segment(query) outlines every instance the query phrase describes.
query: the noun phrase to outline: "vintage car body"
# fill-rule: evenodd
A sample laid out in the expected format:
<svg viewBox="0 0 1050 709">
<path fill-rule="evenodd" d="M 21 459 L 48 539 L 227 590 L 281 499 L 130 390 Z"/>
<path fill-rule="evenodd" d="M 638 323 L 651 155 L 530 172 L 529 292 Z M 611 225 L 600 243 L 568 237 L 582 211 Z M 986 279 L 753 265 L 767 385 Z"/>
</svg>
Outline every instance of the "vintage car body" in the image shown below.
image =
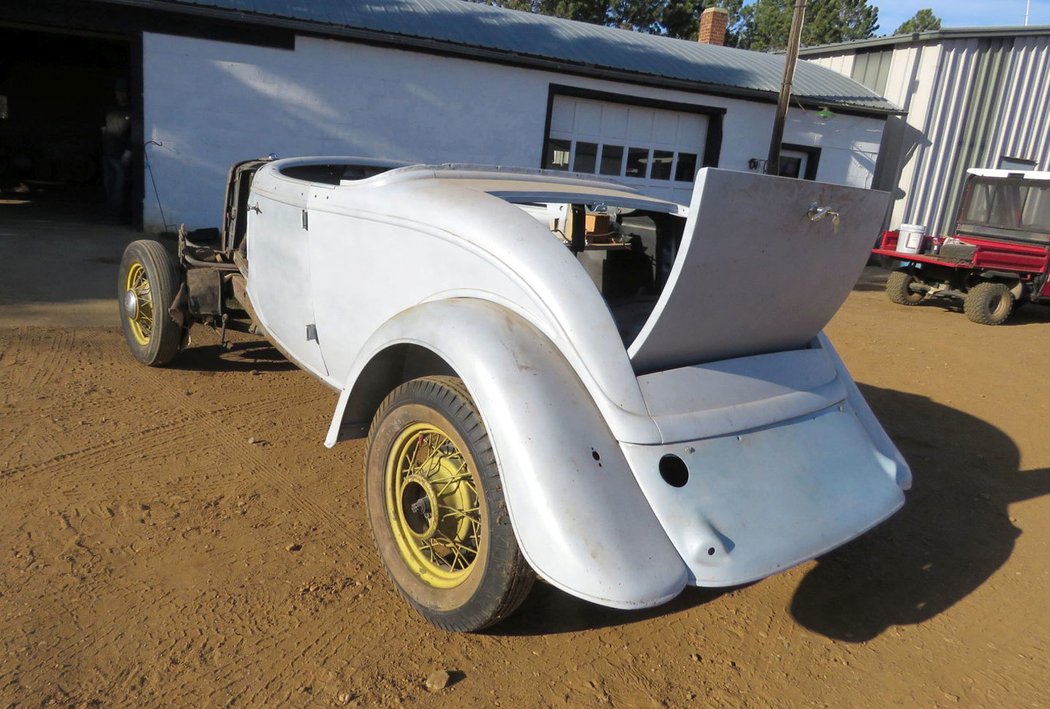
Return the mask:
<svg viewBox="0 0 1050 709">
<path fill-rule="evenodd" d="M 689 207 L 659 201 L 613 183 L 557 173 L 464 166 L 405 166 L 339 158 L 300 158 L 257 165 L 241 213 L 248 216 L 236 261 L 246 284 L 245 306 L 255 324 L 289 357 L 340 393 L 325 445 L 367 434 L 387 394 L 413 378 L 450 375 L 461 381 L 490 438 L 502 497 L 521 555 L 541 578 L 577 597 L 619 608 L 655 606 L 677 595 L 685 585 L 725 586 L 749 582 L 812 558 L 866 531 L 899 508 L 911 479 L 909 468 L 872 413 L 828 339 L 820 332 L 856 281 L 888 202 L 885 193 L 718 169 L 701 169 Z M 508 609 L 476 623 L 434 619 L 445 603 L 422 600 L 392 573 L 399 588 L 433 622 L 452 629 L 474 629 L 498 620 Z M 349 180 L 338 177 L 343 166 L 365 167 L 372 176 Z M 617 224 L 608 240 L 591 224 Z"/>
</svg>

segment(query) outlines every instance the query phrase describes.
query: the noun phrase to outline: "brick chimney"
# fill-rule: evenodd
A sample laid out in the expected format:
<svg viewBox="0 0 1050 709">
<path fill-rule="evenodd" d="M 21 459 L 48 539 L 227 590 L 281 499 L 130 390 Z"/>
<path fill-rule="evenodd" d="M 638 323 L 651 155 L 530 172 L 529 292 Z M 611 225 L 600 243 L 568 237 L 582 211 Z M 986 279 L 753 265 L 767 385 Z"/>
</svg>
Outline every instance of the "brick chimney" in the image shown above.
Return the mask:
<svg viewBox="0 0 1050 709">
<path fill-rule="evenodd" d="M 721 7 L 709 7 L 702 12 L 697 40 L 701 43 L 723 46 L 725 42 L 725 37 L 728 19 L 728 10 Z"/>
</svg>

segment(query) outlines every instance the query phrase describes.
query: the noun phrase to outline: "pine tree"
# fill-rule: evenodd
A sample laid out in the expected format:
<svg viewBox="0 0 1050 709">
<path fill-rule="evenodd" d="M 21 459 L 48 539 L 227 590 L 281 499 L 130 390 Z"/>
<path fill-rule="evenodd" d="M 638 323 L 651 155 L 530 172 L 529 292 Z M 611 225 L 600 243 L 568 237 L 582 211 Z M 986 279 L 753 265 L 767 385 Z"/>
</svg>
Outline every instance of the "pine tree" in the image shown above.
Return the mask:
<svg viewBox="0 0 1050 709">
<path fill-rule="evenodd" d="M 620 28 L 687 39 L 696 39 L 701 12 L 708 7 L 719 6 L 729 10 L 726 44 L 760 51 L 781 50 L 786 47 L 795 0 L 754 0 L 745 5 L 743 0 L 615 0 L 611 2 L 598 0 L 473 0 L 494 5 Z M 872 37 L 877 29 L 878 8 L 868 5 L 868 0 L 807 0 L 806 21 L 803 28 L 802 46 L 826 44 Z"/>
<path fill-rule="evenodd" d="M 931 8 L 919 9 L 914 16 L 900 25 L 896 30 L 894 34 L 908 34 L 941 29 L 941 20 L 933 12 Z"/>
</svg>

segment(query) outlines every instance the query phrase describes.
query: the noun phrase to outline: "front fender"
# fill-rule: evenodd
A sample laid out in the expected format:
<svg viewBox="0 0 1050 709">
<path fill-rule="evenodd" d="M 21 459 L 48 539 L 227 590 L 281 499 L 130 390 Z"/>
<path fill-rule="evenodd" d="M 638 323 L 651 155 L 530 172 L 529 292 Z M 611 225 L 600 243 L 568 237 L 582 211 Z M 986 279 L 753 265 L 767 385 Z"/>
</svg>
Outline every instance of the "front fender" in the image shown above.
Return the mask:
<svg viewBox="0 0 1050 709">
<path fill-rule="evenodd" d="M 424 303 L 391 319 L 369 340 L 340 397 L 325 445 L 334 446 L 355 379 L 377 353 L 390 346 L 408 344 L 425 347 L 439 356 L 459 375 L 476 403 L 494 447 L 510 517 L 523 555 L 540 576 L 567 593 L 607 606 L 623 608 L 654 606 L 675 597 L 687 582 L 687 570 L 642 493 L 618 443 L 579 378 L 548 338 L 523 318 L 493 303 L 468 298 Z"/>
</svg>

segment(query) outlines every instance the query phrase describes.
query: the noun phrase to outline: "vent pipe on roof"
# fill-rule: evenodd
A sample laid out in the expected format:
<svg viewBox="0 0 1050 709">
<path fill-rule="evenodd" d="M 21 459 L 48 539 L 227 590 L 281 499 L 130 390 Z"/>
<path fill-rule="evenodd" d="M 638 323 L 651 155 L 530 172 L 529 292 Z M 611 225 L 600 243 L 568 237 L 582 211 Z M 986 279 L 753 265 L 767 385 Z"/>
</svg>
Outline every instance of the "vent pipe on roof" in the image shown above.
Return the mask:
<svg viewBox="0 0 1050 709">
<path fill-rule="evenodd" d="M 697 42 L 722 46 L 725 42 L 725 38 L 728 21 L 728 9 L 720 7 L 711 7 L 704 10 L 701 15 Z"/>
</svg>

